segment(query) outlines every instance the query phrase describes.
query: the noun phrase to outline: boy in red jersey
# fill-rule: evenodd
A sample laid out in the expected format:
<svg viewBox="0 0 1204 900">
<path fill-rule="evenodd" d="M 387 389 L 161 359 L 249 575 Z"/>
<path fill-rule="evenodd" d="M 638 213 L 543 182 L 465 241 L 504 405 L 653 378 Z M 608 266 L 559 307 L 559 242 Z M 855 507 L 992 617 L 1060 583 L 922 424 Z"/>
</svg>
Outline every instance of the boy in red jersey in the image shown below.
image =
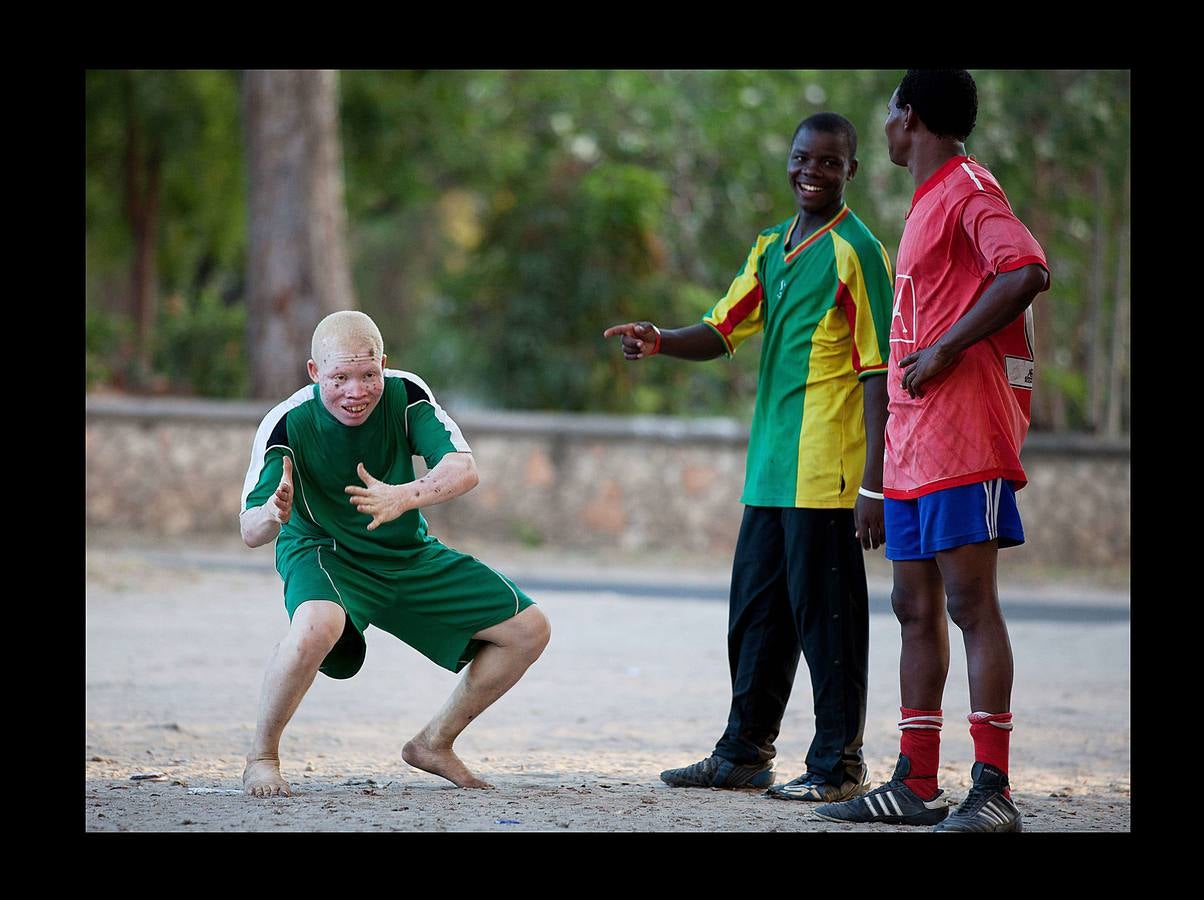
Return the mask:
<svg viewBox="0 0 1204 900">
<path fill-rule="evenodd" d="M 962 70 L 909 70 L 890 99 L 885 129 L 891 161 L 908 169 L 917 185 L 898 252 L 888 378 L 889 403 L 884 470 L 886 553 L 894 568 L 893 606 L 901 627 L 901 752 L 892 781 L 859 799 L 820 806 L 816 814 L 831 821 L 932 825 L 939 831 L 1021 831 L 1021 815 L 1012 800 L 1007 777 L 1013 665 L 1007 629 L 999 607 L 996 585 L 997 552 L 1025 540 L 1013 494 L 1027 482 L 1018 454 L 1027 431 L 1033 376 L 1031 302 L 1050 283 L 1043 249 L 1015 215 L 992 173 L 967 154 L 963 143 L 975 125 L 978 92 L 971 76 Z M 967 655 L 975 760 L 970 793 L 955 811 L 937 784 L 942 695 L 949 667 L 946 595 L 949 615 L 962 632 Z"/>
</svg>

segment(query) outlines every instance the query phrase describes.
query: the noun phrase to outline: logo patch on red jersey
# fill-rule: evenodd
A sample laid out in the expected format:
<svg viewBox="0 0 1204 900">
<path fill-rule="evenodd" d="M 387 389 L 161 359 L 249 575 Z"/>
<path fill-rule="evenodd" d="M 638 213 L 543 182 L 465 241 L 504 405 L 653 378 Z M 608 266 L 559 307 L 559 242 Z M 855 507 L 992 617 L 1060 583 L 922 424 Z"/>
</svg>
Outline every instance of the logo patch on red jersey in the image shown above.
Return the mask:
<svg viewBox="0 0 1204 900">
<path fill-rule="evenodd" d="M 1013 356 L 1004 356 L 1009 384 L 1015 388 L 1032 390 L 1035 371 L 1034 360 Z"/>
<path fill-rule="evenodd" d="M 896 287 L 890 334 L 890 342 L 897 342 L 913 344 L 916 342 L 916 304 L 913 278 L 908 275 L 896 274 Z"/>
</svg>

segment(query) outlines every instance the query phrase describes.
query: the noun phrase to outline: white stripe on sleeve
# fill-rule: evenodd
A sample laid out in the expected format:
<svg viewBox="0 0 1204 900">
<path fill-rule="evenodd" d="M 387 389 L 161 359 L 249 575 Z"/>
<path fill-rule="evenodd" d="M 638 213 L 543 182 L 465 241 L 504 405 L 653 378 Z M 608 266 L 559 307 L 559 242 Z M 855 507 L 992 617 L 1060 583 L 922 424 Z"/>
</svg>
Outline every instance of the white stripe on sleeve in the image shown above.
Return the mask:
<svg viewBox="0 0 1204 900">
<path fill-rule="evenodd" d="M 449 439 L 458 452 L 472 452 L 458 425 L 454 421 L 439 404 L 435 398 L 433 393 L 425 381 L 415 374 L 410 372 L 399 370 L 385 369 L 386 376 L 401 377 L 412 381 L 422 388 L 430 399 L 429 400 L 437 419 L 443 424 L 449 435 Z M 408 404 L 407 409 L 415 404 Z"/>
<path fill-rule="evenodd" d="M 252 448 L 249 468 L 245 477 L 240 502 L 239 514 L 245 510 L 247 498 L 258 482 L 265 460 L 269 438 L 282 417 L 292 409 L 296 408 L 312 398 L 313 384 L 298 390 L 288 398 L 275 406 L 266 414 L 257 431 Z"/>
</svg>

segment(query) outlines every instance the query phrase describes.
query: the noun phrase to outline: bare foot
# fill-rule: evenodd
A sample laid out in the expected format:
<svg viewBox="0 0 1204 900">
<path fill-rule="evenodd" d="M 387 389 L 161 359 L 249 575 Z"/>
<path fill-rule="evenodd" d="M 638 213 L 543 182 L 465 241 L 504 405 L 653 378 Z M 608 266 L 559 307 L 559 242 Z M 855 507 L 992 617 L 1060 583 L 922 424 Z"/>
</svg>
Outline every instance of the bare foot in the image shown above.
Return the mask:
<svg viewBox="0 0 1204 900">
<path fill-rule="evenodd" d="M 279 768 L 279 760 L 275 758 L 253 758 L 248 755 L 247 764 L 243 775 L 244 793 L 257 797 L 280 796 L 292 796 L 288 783 L 283 780 Z"/>
<path fill-rule="evenodd" d="M 403 746 L 402 759 L 411 766 L 437 775 L 451 781 L 460 788 L 492 788 L 492 786 L 478 778 L 470 771 L 451 749 L 435 749 L 428 744 L 421 733 Z"/>
</svg>

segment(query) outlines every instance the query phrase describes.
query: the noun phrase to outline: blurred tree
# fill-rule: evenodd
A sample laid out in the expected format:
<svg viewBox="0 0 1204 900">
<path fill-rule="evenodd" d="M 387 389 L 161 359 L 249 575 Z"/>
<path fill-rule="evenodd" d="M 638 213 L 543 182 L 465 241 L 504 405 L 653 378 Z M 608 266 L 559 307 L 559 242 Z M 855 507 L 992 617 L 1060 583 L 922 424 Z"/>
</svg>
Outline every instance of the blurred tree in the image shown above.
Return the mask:
<svg viewBox="0 0 1204 900">
<path fill-rule="evenodd" d="M 1102 420 L 1099 430 L 1111 437 L 1128 431 L 1127 413 L 1130 407 L 1129 388 L 1129 343 L 1130 311 L 1129 256 L 1126 251 L 1116 255 L 1114 303 L 1111 349 L 1111 362 L 1108 368 L 1108 400 L 1106 413 Z M 1124 189 L 1121 195 L 1120 231 L 1117 244 L 1127 250 L 1130 224 L 1129 215 L 1130 164 L 1126 155 Z"/>
<path fill-rule="evenodd" d="M 695 321 L 723 294 L 759 230 L 794 214 L 784 163 L 793 127 L 808 114 L 831 108 L 858 127 L 860 170 L 846 198 L 894 257 L 914 187 L 907 172 L 889 162 L 881 129 L 888 99 L 903 73 L 895 70 L 787 71 L 345 71 L 338 80 L 346 184 L 347 244 L 356 296 L 380 324 L 392 362 L 431 376 L 436 389 L 462 402 L 534 408 L 747 415 L 755 391 L 757 351 L 751 343 L 731 361 L 698 366 L 628 365 L 599 336 L 604 325 L 637 315 L 675 326 Z M 88 73 L 86 126 L 88 378 L 120 382 L 123 368 L 112 347 L 132 344 L 134 321 L 102 321 L 119 310 L 129 315 L 135 243 L 121 196 L 127 135 L 122 79 L 131 78 L 144 122 L 152 109 L 161 157 L 156 262 L 160 298 L 152 368 L 179 390 L 238 390 L 237 355 L 229 338 L 236 308 L 257 317 L 243 284 L 260 252 L 247 256 L 244 159 L 239 145 L 237 75 L 211 72 Z M 967 149 L 997 173 L 1019 215 L 1045 245 L 1053 271 L 1053 288 L 1039 298 L 1038 389 L 1034 427 L 1098 430 L 1128 430 L 1129 78 L 1127 71 L 975 71 L 981 110 Z M 168 356 L 204 353 L 207 346 L 222 346 L 220 365 Z M 289 363 L 289 384 L 296 384 L 299 363 Z"/>
<path fill-rule="evenodd" d="M 338 122 L 337 75 L 334 71 L 252 70 L 244 74 L 243 87 L 249 195 L 248 218 L 247 331 L 252 394 L 257 397 L 281 397 L 293 391 L 303 381 L 312 332 L 318 321 L 332 311 L 356 307 L 345 245 L 346 216 Z"/>
<path fill-rule="evenodd" d="M 131 275 L 134 315 L 137 325 L 139 369 L 144 373 L 150 370 L 151 340 L 157 303 L 158 280 L 156 258 L 162 160 L 163 156 L 162 132 L 152 124 L 148 132 L 144 118 L 153 118 L 158 109 L 143 109 L 135 95 L 134 82 L 126 72 L 122 91 L 125 111 L 126 135 L 124 177 L 124 207 L 135 245 Z"/>
<path fill-rule="evenodd" d="M 167 318 L 175 329 L 186 328 L 197 313 L 197 298 L 203 290 L 217 291 L 225 305 L 241 301 L 240 271 L 245 250 L 245 200 L 238 116 L 237 80 L 232 73 L 204 71 L 87 71 L 85 78 L 85 305 L 88 331 L 89 385 L 98 381 L 141 389 L 161 387 L 165 351 L 159 335 Z M 172 389 L 188 391 L 192 386 L 187 381 L 171 382 Z M 171 303 L 160 304 L 159 297 L 173 298 Z"/>
<path fill-rule="evenodd" d="M 1113 339 L 1127 328 L 1128 197 L 1127 166 L 1130 131 L 1129 72 L 1121 70 L 975 71 L 980 97 L 979 126 L 971 136 L 967 148 L 996 172 L 1018 214 L 1046 249 L 1054 280 L 1050 292 L 1040 295 L 1034 306 L 1037 329 L 1037 388 L 1034 394 L 1033 425 L 1037 429 L 1112 432 L 1106 410 L 1115 402 L 1117 418 L 1128 418 L 1128 346 L 1119 351 Z"/>
</svg>

